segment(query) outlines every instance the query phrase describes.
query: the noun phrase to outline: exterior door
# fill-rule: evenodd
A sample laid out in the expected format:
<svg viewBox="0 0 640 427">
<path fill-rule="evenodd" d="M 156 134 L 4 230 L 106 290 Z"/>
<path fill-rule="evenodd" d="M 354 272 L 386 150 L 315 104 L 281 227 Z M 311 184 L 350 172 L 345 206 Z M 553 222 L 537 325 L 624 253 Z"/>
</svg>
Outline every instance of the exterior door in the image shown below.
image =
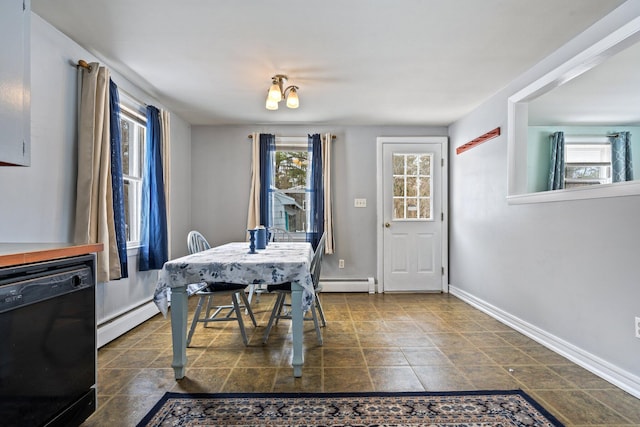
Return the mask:
<svg viewBox="0 0 640 427">
<path fill-rule="evenodd" d="M 418 291 L 443 291 L 444 280 L 443 257 L 445 245 L 443 245 L 444 216 L 443 201 L 443 167 L 444 163 L 442 142 L 426 142 L 432 138 L 425 138 L 425 142 L 402 142 L 403 138 L 398 138 L 397 142 L 382 142 L 381 176 L 382 224 L 382 276 L 381 290 L 385 292 Z"/>
</svg>

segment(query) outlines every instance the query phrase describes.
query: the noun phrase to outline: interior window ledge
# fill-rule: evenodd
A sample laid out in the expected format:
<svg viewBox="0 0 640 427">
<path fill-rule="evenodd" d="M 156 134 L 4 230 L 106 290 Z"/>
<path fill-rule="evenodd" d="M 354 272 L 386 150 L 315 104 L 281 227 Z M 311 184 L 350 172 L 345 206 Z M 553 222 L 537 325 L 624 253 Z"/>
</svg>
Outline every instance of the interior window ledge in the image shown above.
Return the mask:
<svg viewBox="0 0 640 427">
<path fill-rule="evenodd" d="M 510 195 L 506 197 L 508 205 L 554 202 L 604 198 L 613 197 L 636 196 L 640 195 L 640 181 L 630 181 L 628 182 L 620 182 L 612 184 L 602 184 L 592 187 L 566 189 L 514 195 Z"/>
</svg>

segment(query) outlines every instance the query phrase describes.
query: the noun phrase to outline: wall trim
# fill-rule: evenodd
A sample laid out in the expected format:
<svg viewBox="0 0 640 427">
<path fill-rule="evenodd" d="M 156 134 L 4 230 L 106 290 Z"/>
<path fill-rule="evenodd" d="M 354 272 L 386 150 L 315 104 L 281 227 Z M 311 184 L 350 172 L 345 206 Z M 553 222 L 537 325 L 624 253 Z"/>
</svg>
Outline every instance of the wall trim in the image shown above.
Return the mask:
<svg viewBox="0 0 640 427">
<path fill-rule="evenodd" d="M 149 301 L 113 319 L 99 325 L 97 329 L 97 347 L 99 348 L 103 346 L 134 328 L 159 313 L 159 310 L 153 301 Z"/>
<path fill-rule="evenodd" d="M 454 286 L 450 285 L 449 289 L 450 293 L 501 322 L 557 353 L 634 396 L 640 399 L 640 378 L 580 348 L 533 325 Z"/>
</svg>

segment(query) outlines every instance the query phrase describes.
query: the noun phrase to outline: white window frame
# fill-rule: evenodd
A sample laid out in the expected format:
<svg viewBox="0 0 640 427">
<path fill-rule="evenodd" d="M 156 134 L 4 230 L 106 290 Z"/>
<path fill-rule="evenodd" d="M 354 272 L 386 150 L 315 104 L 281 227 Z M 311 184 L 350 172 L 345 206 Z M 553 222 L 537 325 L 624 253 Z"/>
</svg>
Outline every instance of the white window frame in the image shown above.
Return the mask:
<svg viewBox="0 0 640 427">
<path fill-rule="evenodd" d="M 565 136 L 565 148 L 564 152 L 565 162 L 565 187 L 568 188 L 567 183 L 584 183 L 583 186 L 607 184 L 612 183 L 612 161 L 611 144 L 606 136 Z M 595 167 L 604 168 L 602 171 L 604 176 L 597 179 L 576 178 L 568 178 L 567 173 L 568 167 Z M 600 151 L 600 161 L 595 162 L 585 161 L 578 161 L 574 162 L 570 161 L 572 154 L 572 148 L 576 153 L 582 150 L 589 151 L 589 146 L 593 147 L 593 151 L 597 150 Z M 571 188 L 578 188 L 577 185 Z"/>
<path fill-rule="evenodd" d="M 310 206 L 310 201 L 309 182 L 311 178 L 310 174 L 311 170 L 312 154 L 309 150 L 308 137 L 304 136 L 297 137 L 276 137 L 275 142 L 275 151 L 284 152 L 309 151 L 308 156 L 309 165 L 307 169 L 307 176 L 305 192 L 305 198 L 303 204 L 303 208 L 305 211 L 306 218 L 305 223 L 306 230 L 302 231 L 298 230 L 289 231 L 294 241 L 305 241 L 310 221 L 310 214 L 307 207 Z M 273 193 L 270 194 L 271 200 L 271 211 L 269 212 L 270 218 L 270 223 L 273 224 L 273 209 L 274 205 L 273 200 Z M 271 180 L 274 182 L 275 174 L 275 166 L 273 164 Z"/>
<path fill-rule="evenodd" d="M 130 132 L 130 137 L 133 137 L 133 141 L 129 141 L 130 164 L 138 165 L 140 170 L 134 170 L 134 175 L 123 169 L 123 181 L 129 184 L 130 191 L 129 196 L 129 216 L 125 218 L 126 226 L 130 229 L 128 234 L 132 239 L 127 238 L 127 248 L 132 249 L 140 246 L 141 201 L 142 195 L 142 182 L 144 170 L 147 124 L 145 106 L 120 91 L 120 100 L 121 120 L 127 120 L 133 123 L 134 127 L 139 127 L 143 129 L 143 135 L 139 136 L 138 130 Z"/>
</svg>

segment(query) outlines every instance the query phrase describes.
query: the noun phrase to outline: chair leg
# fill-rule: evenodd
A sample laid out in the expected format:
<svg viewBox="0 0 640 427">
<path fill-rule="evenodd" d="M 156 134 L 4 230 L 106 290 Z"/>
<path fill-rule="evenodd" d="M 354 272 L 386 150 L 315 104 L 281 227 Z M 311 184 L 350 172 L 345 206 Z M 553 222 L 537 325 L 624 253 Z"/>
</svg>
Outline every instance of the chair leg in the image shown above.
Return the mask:
<svg viewBox="0 0 640 427">
<path fill-rule="evenodd" d="M 197 305 L 192 322 L 187 339 L 187 341 L 186 346 L 189 347 L 195 328 L 198 322 L 199 317 L 205 298 L 209 299 L 208 298 L 204 296 L 200 296 Z M 209 304 L 208 302 L 207 307 Z"/>
<path fill-rule="evenodd" d="M 266 328 L 265 333 L 263 337 L 263 343 L 266 344 L 268 340 L 269 335 L 273 325 L 274 325 L 274 319 L 277 323 L 279 313 L 282 308 L 282 304 L 285 294 L 283 293 L 277 293 L 277 298 L 271 313 L 268 324 Z"/>
<path fill-rule="evenodd" d="M 323 345 L 323 340 L 322 333 L 321 333 L 318 321 L 318 316 L 316 312 L 316 306 L 312 305 L 310 308 L 311 313 L 315 328 L 319 345 Z"/>
<path fill-rule="evenodd" d="M 256 285 L 253 284 L 249 285 L 248 299 L 247 297 L 248 303 L 247 306 L 252 302 L 254 294 L 255 294 L 257 298 L 256 289 Z M 245 314 L 248 314 L 249 310 L 248 308 L 246 309 L 245 310 Z"/>
<path fill-rule="evenodd" d="M 275 325 L 277 325 L 280 319 L 284 317 L 288 313 L 283 313 L 283 311 L 287 305 L 286 302 L 286 294 L 284 293 L 279 293 L 278 295 L 277 304 L 278 308 L 277 313 L 275 317 Z"/>
<path fill-rule="evenodd" d="M 255 292 L 255 286 L 254 284 L 250 284 L 249 287 L 248 298 L 247 298 L 249 302 L 251 302 L 254 294 Z"/>
<path fill-rule="evenodd" d="M 322 327 L 326 327 L 326 320 L 319 296 L 320 295 L 316 293 L 315 298 L 315 304 L 321 321 Z"/>
<path fill-rule="evenodd" d="M 245 307 L 245 311 L 250 317 L 253 323 L 254 327 L 257 327 L 257 323 L 255 319 L 254 314 L 251 308 L 249 299 L 247 297 L 243 291 L 242 291 L 238 293 Z"/>
<path fill-rule="evenodd" d="M 238 293 L 232 293 L 232 300 L 237 319 L 245 346 L 248 345 L 248 341 L 246 333 L 244 326 L 244 323 L 242 318 L 241 307 L 238 301 Z"/>
</svg>

